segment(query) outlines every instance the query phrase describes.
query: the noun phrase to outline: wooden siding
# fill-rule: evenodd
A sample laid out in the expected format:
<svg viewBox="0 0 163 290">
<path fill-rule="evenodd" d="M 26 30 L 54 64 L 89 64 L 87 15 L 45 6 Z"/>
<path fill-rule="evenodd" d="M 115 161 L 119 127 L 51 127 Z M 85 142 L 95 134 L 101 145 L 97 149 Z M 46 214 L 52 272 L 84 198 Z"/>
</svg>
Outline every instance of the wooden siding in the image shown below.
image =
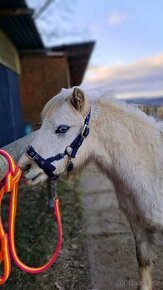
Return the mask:
<svg viewBox="0 0 163 290">
<path fill-rule="evenodd" d="M 13 44 L 4 33 L 0 30 L 0 63 L 14 71 L 18 73 L 20 73 L 20 66 L 18 53 L 14 45 Z"/>
<path fill-rule="evenodd" d="M 19 82 L 19 75 L 15 72 L 12 70 L 1 64 L 0 65 L 0 147 L 12 142 L 19 138 L 23 135 L 23 127 L 21 109 L 20 103 Z"/>
<path fill-rule="evenodd" d="M 40 114 L 44 106 L 48 100 L 59 92 L 61 88 L 69 88 L 69 71 L 68 67 L 67 58 L 64 56 L 59 57 L 55 56 L 39 55 L 25 55 L 21 57 L 21 92 L 23 111 L 23 115 L 25 122 L 30 122 L 33 126 L 40 122 Z"/>
</svg>

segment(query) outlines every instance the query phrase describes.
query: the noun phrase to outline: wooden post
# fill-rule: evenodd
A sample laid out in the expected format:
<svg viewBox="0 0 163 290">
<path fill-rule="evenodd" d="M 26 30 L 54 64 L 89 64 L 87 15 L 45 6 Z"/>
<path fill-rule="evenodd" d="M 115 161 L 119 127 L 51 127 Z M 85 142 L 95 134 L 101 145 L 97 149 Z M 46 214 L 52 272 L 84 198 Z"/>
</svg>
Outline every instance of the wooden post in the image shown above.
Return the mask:
<svg viewBox="0 0 163 290">
<path fill-rule="evenodd" d="M 30 145 L 31 142 L 36 135 L 37 133 L 37 131 L 34 132 L 12 143 L 2 148 L 0 148 L 6 151 L 12 156 L 16 163 L 18 161 L 21 156 L 24 152 L 27 146 Z M 4 178 L 8 170 L 8 164 L 5 158 L 1 155 L 0 156 L 0 181 Z"/>
</svg>

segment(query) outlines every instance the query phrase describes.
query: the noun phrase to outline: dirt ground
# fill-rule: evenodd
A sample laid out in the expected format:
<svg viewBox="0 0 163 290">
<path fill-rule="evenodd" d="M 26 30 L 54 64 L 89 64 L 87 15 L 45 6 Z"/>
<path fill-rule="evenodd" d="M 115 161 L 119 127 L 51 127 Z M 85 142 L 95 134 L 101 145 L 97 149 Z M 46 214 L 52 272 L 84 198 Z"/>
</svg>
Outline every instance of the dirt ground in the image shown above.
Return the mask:
<svg viewBox="0 0 163 290">
<path fill-rule="evenodd" d="M 135 249 L 135 245 L 132 233 L 124 215 L 119 208 L 113 187 L 110 181 L 100 173 L 93 167 L 90 167 L 86 170 L 84 170 L 80 180 L 80 185 L 84 193 L 83 195 L 83 204 L 86 228 L 88 253 L 91 274 L 92 288 L 94 290 L 136 290 L 139 284 L 138 279 L 138 272 Z M 163 235 L 156 233 L 154 251 L 156 256 L 153 263 L 153 290 L 159 290 L 163 289 Z"/>
</svg>

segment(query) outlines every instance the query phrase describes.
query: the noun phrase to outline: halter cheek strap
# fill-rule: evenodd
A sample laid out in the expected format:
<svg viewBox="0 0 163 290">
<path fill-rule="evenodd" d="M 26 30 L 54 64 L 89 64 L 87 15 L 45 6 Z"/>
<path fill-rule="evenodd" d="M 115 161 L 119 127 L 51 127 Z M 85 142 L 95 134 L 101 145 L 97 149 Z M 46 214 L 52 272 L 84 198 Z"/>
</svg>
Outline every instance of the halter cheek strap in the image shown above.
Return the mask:
<svg viewBox="0 0 163 290">
<path fill-rule="evenodd" d="M 45 159 L 37 153 L 33 147 L 31 146 L 28 147 L 26 153 L 28 156 L 29 157 L 34 160 L 39 167 L 51 178 L 56 179 L 57 177 L 54 173 L 54 172 L 56 169 L 57 168 L 53 165 L 51 163 L 55 161 L 58 161 L 64 158 L 64 156 L 68 155 L 68 160 L 67 171 L 69 171 L 73 170 L 73 163 L 71 159 L 71 158 L 75 158 L 78 151 L 84 140 L 89 134 L 89 125 L 91 110 L 87 116 L 86 116 L 83 127 L 81 132 L 74 140 L 71 144 L 70 146 L 66 147 L 64 153 L 60 153 L 54 156 Z"/>
</svg>

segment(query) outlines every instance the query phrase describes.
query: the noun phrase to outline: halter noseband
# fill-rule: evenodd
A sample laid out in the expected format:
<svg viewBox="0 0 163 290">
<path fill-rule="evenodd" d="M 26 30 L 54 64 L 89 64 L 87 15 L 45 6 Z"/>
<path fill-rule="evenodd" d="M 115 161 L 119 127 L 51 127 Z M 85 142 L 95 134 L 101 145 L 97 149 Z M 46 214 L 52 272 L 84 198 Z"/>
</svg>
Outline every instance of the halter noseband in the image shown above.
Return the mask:
<svg viewBox="0 0 163 290">
<path fill-rule="evenodd" d="M 32 146 L 29 146 L 26 151 L 27 156 L 34 160 L 39 167 L 51 178 L 55 179 L 58 177 L 52 172 L 54 172 L 56 168 L 54 165 L 50 164 L 55 161 L 58 161 L 64 158 L 65 155 L 68 155 L 68 160 L 67 171 L 69 171 L 73 170 L 73 163 L 71 159 L 71 158 L 75 158 L 76 155 L 78 150 L 82 144 L 84 140 L 88 135 L 89 133 L 89 129 L 88 125 L 89 125 L 91 110 L 86 117 L 84 123 L 83 127 L 80 134 L 77 136 L 71 144 L 70 146 L 66 147 L 64 153 L 58 153 L 57 155 L 50 157 L 46 159 L 39 155 Z"/>
</svg>

